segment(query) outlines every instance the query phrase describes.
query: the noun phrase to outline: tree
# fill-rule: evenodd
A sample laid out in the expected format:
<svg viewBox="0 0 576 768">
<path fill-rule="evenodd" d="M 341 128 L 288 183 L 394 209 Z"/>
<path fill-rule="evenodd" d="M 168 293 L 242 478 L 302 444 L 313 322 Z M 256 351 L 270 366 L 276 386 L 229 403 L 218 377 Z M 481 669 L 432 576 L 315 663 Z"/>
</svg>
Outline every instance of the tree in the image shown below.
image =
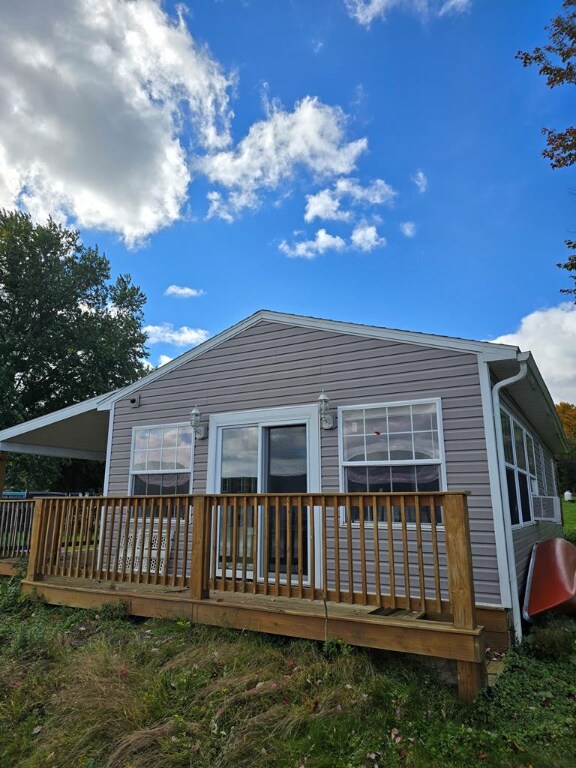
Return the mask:
<svg viewBox="0 0 576 768">
<path fill-rule="evenodd" d="M 558 465 L 559 477 L 561 489 L 572 489 L 576 491 L 576 405 L 566 402 L 562 402 L 556 405 L 556 409 L 558 413 L 570 446 L 568 452 L 558 457 Z"/>
<path fill-rule="evenodd" d="M 537 47 L 531 52 L 519 51 L 516 56 L 526 67 L 534 65 L 538 67 L 539 74 L 545 76 L 548 87 L 553 88 L 563 85 L 576 85 L 576 0 L 564 0 L 565 15 L 557 15 L 546 28 L 549 32 L 550 42 L 543 47 Z M 568 167 L 576 163 L 576 127 L 568 126 L 563 131 L 543 127 L 542 131 L 546 138 L 547 147 L 542 152 L 543 156 L 549 159 L 553 169 Z M 576 273 L 576 254 L 571 253 L 565 262 L 557 265 L 571 273 Z M 565 244 L 570 251 L 576 251 L 576 241 L 566 239 Z M 576 287 L 563 289 L 563 293 L 576 294 Z M 576 281 L 576 274 L 570 274 L 571 279 Z"/>
<path fill-rule="evenodd" d="M 147 354 L 143 329 L 143 309 L 146 299 L 139 287 L 133 285 L 129 275 L 121 275 L 112 283 L 110 279 L 110 263 L 96 248 L 82 245 L 79 232 L 62 226 L 50 219 L 45 225 L 34 224 L 29 214 L 0 210 L 0 382 L 0 429 L 19 423 L 130 383 L 145 373 L 143 361 Z M 62 469 L 62 462 L 52 460 L 34 461 L 22 457 L 9 463 L 8 475 L 21 483 L 23 470 L 27 465 L 38 483 L 38 476 L 54 477 Z"/>
</svg>

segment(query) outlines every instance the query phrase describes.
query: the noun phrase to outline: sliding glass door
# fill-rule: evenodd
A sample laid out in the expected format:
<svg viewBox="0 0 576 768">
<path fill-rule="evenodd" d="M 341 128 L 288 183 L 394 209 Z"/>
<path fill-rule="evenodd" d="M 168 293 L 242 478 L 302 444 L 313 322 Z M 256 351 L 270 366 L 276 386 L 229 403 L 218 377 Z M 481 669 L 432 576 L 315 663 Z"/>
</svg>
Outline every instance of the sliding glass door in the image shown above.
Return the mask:
<svg viewBox="0 0 576 768">
<path fill-rule="evenodd" d="M 231 577 L 232 562 L 246 569 L 248 578 L 264 579 L 265 572 L 269 582 L 277 580 L 285 584 L 289 576 L 294 579 L 300 574 L 305 583 L 309 582 L 310 552 L 310 511 L 307 506 L 287 498 L 284 494 L 304 494 L 319 486 L 319 463 L 315 449 L 318 444 L 315 423 L 308 418 L 276 422 L 271 419 L 236 425 L 230 414 L 230 424 L 223 423 L 211 432 L 211 439 L 215 439 L 211 454 L 215 470 L 213 480 L 208 483 L 216 493 L 237 495 L 234 505 L 222 505 L 218 510 L 217 572 Z M 256 507 L 250 503 L 249 496 L 256 493 L 268 494 L 267 502 Z M 311 447 L 316 459 L 311 461 Z"/>
</svg>

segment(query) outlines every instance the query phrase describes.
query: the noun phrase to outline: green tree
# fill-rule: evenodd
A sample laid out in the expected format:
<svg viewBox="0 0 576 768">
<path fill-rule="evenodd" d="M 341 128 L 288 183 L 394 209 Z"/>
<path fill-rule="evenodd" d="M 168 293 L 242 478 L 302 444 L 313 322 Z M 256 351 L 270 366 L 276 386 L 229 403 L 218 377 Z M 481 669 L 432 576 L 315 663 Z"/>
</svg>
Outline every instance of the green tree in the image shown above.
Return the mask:
<svg viewBox="0 0 576 768">
<path fill-rule="evenodd" d="M 576 491 L 576 405 L 566 402 L 561 402 L 555 406 L 559 416 L 569 443 L 569 448 L 568 452 L 558 457 L 558 468 L 561 491 L 569 489 Z"/>
<path fill-rule="evenodd" d="M 5 428 L 130 383 L 145 373 L 143 361 L 147 354 L 143 329 L 143 309 L 146 299 L 139 287 L 133 285 L 129 275 L 121 275 L 112 283 L 109 260 L 96 248 L 83 245 L 79 232 L 62 226 L 50 219 L 45 225 L 35 224 L 27 213 L 0 210 L 0 377 L 0 429 Z M 54 482 L 68 462 L 20 458 L 9 461 L 8 482 L 44 484 Z"/>
<path fill-rule="evenodd" d="M 519 51 L 516 56 L 526 67 L 534 65 L 538 68 L 539 73 L 545 77 L 547 85 L 552 88 L 564 85 L 576 85 L 576 0 L 564 0 L 563 5 L 565 13 L 555 17 L 546 28 L 549 33 L 549 43 L 542 47 L 537 47 L 531 52 Z M 576 164 L 576 127 L 570 125 L 562 130 L 543 127 L 542 131 L 546 138 L 547 145 L 541 154 L 549 160 L 553 169 L 564 168 Z M 557 265 L 571 273 L 576 273 L 576 253 L 569 253 L 567 260 Z M 567 239 L 565 243 L 569 251 L 576 252 L 576 241 Z M 563 293 L 576 294 L 576 287 L 562 289 Z M 576 274 L 570 274 L 571 279 L 576 281 Z"/>
</svg>

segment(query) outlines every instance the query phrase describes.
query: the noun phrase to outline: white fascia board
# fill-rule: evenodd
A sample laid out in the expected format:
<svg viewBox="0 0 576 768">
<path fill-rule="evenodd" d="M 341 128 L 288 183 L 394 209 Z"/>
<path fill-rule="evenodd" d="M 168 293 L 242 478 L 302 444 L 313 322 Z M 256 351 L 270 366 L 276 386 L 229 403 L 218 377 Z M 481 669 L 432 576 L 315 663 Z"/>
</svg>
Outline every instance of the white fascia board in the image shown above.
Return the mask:
<svg viewBox="0 0 576 768">
<path fill-rule="evenodd" d="M 519 348 L 512 346 L 467 340 L 417 332 L 396 330 L 373 326 L 281 313 L 268 310 L 261 310 L 227 329 L 150 373 L 138 381 L 122 389 L 109 394 L 99 406 L 99 410 L 109 409 L 112 403 L 124 398 L 142 387 L 207 352 L 260 322 L 264 321 L 347 335 L 353 335 L 415 345 L 448 349 L 481 355 L 485 360 L 515 359 Z"/>
<path fill-rule="evenodd" d="M 17 443 L 13 442 L 0 442 L 0 451 L 4 451 L 12 453 L 19 453 L 58 457 L 83 459 L 98 460 L 104 461 L 107 457 L 105 452 L 86 450 L 68 448 Z"/>
<path fill-rule="evenodd" d="M 108 394 L 98 396 L 76 404 L 33 419 L 0 431 L 0 443 L 41 428 L 49 426 L 58 422 L 69 419 L 92 410 L 98 410 L 98 405 L 102 399 L 107 397 Z"/>
</svg>

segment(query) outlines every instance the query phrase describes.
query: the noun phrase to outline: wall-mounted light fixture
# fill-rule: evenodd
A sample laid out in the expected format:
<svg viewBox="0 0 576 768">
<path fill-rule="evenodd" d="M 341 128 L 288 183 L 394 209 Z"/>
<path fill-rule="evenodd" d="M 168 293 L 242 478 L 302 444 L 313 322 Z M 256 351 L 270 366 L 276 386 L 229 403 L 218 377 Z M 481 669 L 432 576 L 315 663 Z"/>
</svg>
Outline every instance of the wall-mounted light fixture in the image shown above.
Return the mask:
<svg viewBox="0 0 576 768">
<path fill-rule="evenodd" d="M 200 412 L 196 405 L 195 405 L 190 414 L 190 421 L 193 431 L 194 435 L 196 439 L 206 439 L 208 435 L 208 429 L 207 425 L 200 425 L 201 416 Z"/>
<path fill-rule="evenodd" d="M 323 388 L 318 399 L 319 411 L 321 428 L 325 430 L 332 430 L 335 426 L 335 417 L 330 411 L 330 401 Z"/>
</svg>

